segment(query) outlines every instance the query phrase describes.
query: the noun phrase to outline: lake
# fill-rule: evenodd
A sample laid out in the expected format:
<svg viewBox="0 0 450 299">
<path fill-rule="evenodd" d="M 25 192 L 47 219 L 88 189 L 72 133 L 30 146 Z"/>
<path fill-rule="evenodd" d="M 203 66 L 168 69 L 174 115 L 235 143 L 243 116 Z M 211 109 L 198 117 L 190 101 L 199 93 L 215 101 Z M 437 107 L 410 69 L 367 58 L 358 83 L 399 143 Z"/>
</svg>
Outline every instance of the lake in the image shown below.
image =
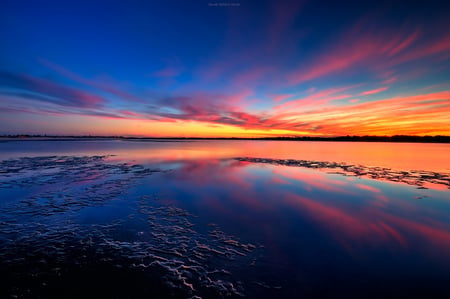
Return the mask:
<svg viewBox="0 0 450 299">
<path fill-rule="evenodd" d="M 285 298 L 396 298 L 401 297 L 444 298 L 450 295 L 450 144 L 217 140 L 83 140 L 0 141 L 0 272 L 3 296 L 77 298 L 83 297 L 126 298 Z"/>
</svg>

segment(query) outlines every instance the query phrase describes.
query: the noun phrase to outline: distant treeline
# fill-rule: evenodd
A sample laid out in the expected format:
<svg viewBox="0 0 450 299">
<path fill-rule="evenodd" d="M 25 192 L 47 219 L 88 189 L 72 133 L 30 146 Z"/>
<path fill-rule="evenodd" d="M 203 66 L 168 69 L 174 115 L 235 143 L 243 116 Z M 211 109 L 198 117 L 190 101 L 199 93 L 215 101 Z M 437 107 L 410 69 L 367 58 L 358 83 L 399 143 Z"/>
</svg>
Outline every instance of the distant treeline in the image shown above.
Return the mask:
<svg viewBox="0 0 450 299">
<path fill-rule="evenodd" d="M 287 140 L 310 141 L 337 141 L 360 142 L 413 142 L 436 143 L 450 143 L 450 136 L 420 136 L 398 135 L 392 136 L 350 136 L 328 137 L 310 137 L 306 136 L 298 137 L 269 137 L 263 139 L 278 140 Z"/>
<path fill-rule="evenodd" d="M 48 140 L 59 140 L 64 139 L 68 140 L 79 139 L 113 139 L 136 140 L 215 140 L 275 140 L 298 141 L 334 141 L 357 142 L 410 142 L 433 143 L 450 143 L 450 136 L 443 136 L 439 135 L 435 136 L 413 136 L 405 135 L 383 136 L 350 136 L 328 137 L 302 136 L 288 136 L 266 137 L 253 138 L 231 137 L 152 137 L 137 137 L 115 136 L 65 136 L 43 135 L 29 135 L 26 134 L 22 135 L 0 135 L 0 138 L 15 138 L 25 140 L 32 140 L 36 138 Z"/>
</svg>

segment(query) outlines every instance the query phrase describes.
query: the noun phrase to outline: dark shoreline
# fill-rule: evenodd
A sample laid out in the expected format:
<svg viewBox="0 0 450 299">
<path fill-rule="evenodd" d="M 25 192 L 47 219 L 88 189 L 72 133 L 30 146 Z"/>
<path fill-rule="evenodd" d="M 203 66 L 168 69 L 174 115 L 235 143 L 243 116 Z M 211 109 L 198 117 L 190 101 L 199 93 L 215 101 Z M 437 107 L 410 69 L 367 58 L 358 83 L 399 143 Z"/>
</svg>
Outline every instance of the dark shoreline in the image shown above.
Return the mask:
<svg viewBox="0 0 450 299">
<path fill-rule="evenodd" d="M 103 140 L 112 139 L 138 141 L 179 141 L 202 140 L 252 140 L 275 141 L 301 141 L 346 142 L 389 142 L 412 143 L 450 143 L 450 136 L 413 136 L 405 135 L 383 136 L 349 136 L 327 137 L 312 137 L 308 136 L 294 137 L 263 137 L 257 138 L 235 137 L 138 137 L 116 136 L 57 136 L 35 135 L 0 135 L 0 141 L 33 141 L 37 140 L 42 141 L 62 141 L 85 140 Z"/>
<path fill-rule="evenodd" d="M 394 170 L 389 168 L 368 166 L 334 162 L 307 160 L 283 159 L 260 158 L 248 157 L 237 157 L 233 159 L 241 162 L 256 163 L 261 163 L 286 166 L 319 169 L 329 169 L 334 171 L 328 173 L 346 176 L 354 176 L 384 181 L 398 182 L 410 185 L 415 186 L 419 189 L 428 189 L 423 183 L 430 183 L 436 185 L 441 185 L 450 189 L 450 174 L 442 172 L 442 173 L 432 171 L 420 170 Z"/>
</svg>

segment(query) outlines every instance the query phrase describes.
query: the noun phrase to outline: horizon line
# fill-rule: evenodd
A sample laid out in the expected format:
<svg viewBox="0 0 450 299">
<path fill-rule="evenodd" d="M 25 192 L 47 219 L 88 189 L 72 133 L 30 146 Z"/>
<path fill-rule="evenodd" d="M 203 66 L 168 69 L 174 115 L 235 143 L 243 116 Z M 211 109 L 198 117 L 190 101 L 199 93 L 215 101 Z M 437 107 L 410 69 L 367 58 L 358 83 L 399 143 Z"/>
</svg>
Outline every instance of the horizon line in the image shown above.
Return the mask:
<svg viewBox="0 0 450 299">
<path fill-rule="evenodd" d="M 420 142 L 443 143 L 450 143 L 450 135 L 384 135 L 355 135 L 333 136 L 277 136 L 255 137 L 196 137 L 192 136 L 186 137 L 171 137 L 134 136 L 108 135 L 63 135 L 29 134 L 1 134 L 0 138 L 7 138 L 24 140 L 25 139 L 45 138 L 54 139 L 114 139 L 137 140 L 159 139 L 164 140 L 248 140 L 272 140 L 301 141 L 357 141 L 380 142 Z"/>
</svg>

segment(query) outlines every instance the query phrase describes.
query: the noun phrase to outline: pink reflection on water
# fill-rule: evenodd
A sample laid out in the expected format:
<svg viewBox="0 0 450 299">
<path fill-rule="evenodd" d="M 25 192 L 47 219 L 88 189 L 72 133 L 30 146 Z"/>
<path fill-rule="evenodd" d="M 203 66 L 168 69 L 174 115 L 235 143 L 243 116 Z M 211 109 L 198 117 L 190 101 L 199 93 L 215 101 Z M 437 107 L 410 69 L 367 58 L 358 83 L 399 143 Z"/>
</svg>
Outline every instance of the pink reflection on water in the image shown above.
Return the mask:
<svg viewBox="0 0 450 299">
<path fill-rule="evenodd" d="M 338 207 L 331 204 L 325 204 L 316 199 L 312 199 L 293 194 L 289 194 L 285 196 L 286 202 L 292 207 L 297 209 L 301 215 L 305 215 L 316 222 L 346 249 L 352 251 L 354 246 L 360 244 L 396 244 L 402 247 L 409 245 L 405 235 L 418 235 L 427 241 L 434 243 L 441 237 L 450 238 L 450 233 L 446 231 L 438 230 L 426 224 L 418 223 L 374 209 L 369 210 L 351 211 L 344 208 L 346 207 Z M 450 243 L 446 243 L 446 247 L 450 248 Z"/>
<path fill-rule="evenodd" d="M 343 181 L 334 180 L 326 176 L 326 174 L 318 172 L 305 171 L 305 169 L 283 166 L 273 168 L 272 172 L 277 175 L 279 179 L 288 179 L 297 181 L 307 185 L 305 187 L 308 191 L 312 191 L 314 189 L 347 194 L 351 194 L 352 192 L 344 187 L 349 185 Z"/>
<path fill-rule="evenodd" d="M 288 205 L 297 210 L 300 214 L 309 218 L 313 221 L 317 223 L 346 249 L 351 251 L 359 244 L 369 244 L 376 245 L 385 244 L 391 246 L 395 244 L 402 247 L 407 247 L 420 240 L 421 245 L 432 246 L 434 250 L 450 250 L 450 225 L 436 220 L 430 221 L 419 215 L 409 205 L 402 202 L 396 202 L 400 207 L 406 209 L 399 214 L 394 214 L 394 209 L 385 205 L 373 205 L 370 201 L 364 208 L 358 209 L 351 208 L 336 201 L 330 201 L 324 202 L 319 198 L 310 198 L 291 193 L 286 193 L 283 198 Z M 386 201 L 389 200 L 387 196 L 380 198 L 376 194 L 376 198 Z"/>
<path fill-rule="evenodd" d="M 384 246 L 393 249 L 405 249 L 417 244 L 419 239 L 422 250 L 432 250 L 427 246 L 434 246 L 433 250 L 450 250 L 450 224 L 437 220 L 445 216 L 441 211 L 417 206 L 417 201 L 413 201 L 413 189 L 400 191 L 412 200 L 398 198 L 398 193 L 391 193 L 395 183 L 390 183 L 386 190 L 380 182 L 377 188 L 370 185 L 368 180 L 347 181 L 342 177 L 331 175 L 315 170 L 293 167 L 256 164 L 238 161 L 226 162 L 217 160 L 213 161 L 197 161 L 187 160 L 180 170 L 191 188 L 201 188 L 208 185 L 215 184 L 227 192 L 225 198 L 206 192 L 199 195 L 199 200 L 202 206 L 210 211 L 233 219 L 240 216 L 239 222 L 255 226 L 250 217 L 246 219 L 245 212 L 254 213 L 273 213 L 281 207 L 297 213 L 298 217 L 309 221 L 350 253 L 356 253 L 361 246 L 379 247 Z M 270 226 L 258 223 L 268 239 L 275 234 Z M 310 190 L 320 190 L 324 193 L 311 193 Z"/>
<path fill-rule="evenodd" d="M 0 158 L 43 155 L 59 155 L 63 154 L 74 155 L 97 155 L 114 154 L 123 159 L 133 159 L 140 162 L 161 160 L 214 159 L 241 157 L 258 157 L 262 158 L 324 161 L 382 167 L 399 170 L 422 170 L 442 172 L 450 172 L 450 161 L 448 155 L 450 151 L 450 144 L 412 143 L 364 142 L 327 142 L 240 140 L 167 141 L 133 141 L 111 140 L 90 141 L 45 142 L 35 141 L 25 148 L 22 142 L 13 142 L 3 145 L 9 147 L 4 151 L 0 152 Z"/>
<path fill-rule="evenodd" d="M 381 193 L 381 190 L 371 186 L 363 184 L 355 184 L 356 187 L 363 190 L 367 190 L 375 193 Z"/>
</svg>

